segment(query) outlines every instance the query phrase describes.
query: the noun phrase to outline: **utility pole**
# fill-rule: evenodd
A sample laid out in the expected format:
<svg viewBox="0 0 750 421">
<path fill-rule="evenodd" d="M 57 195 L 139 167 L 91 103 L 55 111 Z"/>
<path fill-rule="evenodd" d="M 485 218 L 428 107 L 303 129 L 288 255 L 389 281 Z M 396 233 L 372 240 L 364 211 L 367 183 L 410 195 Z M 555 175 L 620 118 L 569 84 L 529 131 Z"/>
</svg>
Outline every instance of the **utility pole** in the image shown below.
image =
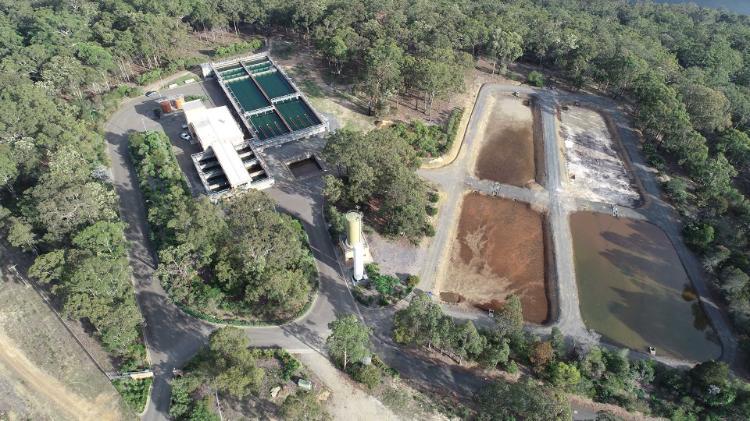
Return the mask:
<svg viewBox="0 0 750 421">
<path fill-rule="evenodd" d="M 215 397 L 217 405 L 217 408 L 220 416 L 220 420 L 223 421 L 223 416 L 221 408 L 221 406 L 218 395 L 218 390 L 215 390 Z"/>
</svg>

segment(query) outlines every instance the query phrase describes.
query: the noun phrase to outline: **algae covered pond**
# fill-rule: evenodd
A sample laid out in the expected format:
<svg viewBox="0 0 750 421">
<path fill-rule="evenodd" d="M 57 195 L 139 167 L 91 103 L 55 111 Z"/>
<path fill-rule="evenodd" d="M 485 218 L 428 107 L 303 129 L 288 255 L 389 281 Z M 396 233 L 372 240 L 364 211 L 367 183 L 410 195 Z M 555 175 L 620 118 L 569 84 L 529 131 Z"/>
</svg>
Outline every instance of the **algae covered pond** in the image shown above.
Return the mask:
<svg viewBox="0 0 750 421">
<path fill-rule="evenodd" d="M 574 239 L 575 265 L 582 315 L 587 326 L 603 336 L 604 341 L 644 352 L 648 346 L 656 347 L 657 354 L 696 361 L 701 361 L 719 357 L 721 349 L 715 334 L 692 290 L 690 281 L 668 237 L 656 226 L 644 221 L 622 219 L 599 213 L 579 212 L 571 215 L 571 227 Z"/>
</svg>

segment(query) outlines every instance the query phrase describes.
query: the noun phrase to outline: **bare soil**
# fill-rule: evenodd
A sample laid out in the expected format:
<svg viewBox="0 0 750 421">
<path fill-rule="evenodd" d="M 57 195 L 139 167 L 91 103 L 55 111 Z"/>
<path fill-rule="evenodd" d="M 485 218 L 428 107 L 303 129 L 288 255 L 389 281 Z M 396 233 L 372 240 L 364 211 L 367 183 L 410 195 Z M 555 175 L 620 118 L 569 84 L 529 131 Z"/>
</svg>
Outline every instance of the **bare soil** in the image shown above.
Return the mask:
<svg viewBox="0 0 750 421">
<path fill-rule="evenodd" d="M 497 95 L 494 99 L 490 111 L 486 117 L 488 119 L 480 141 L 481 147 L 477 156 L 474 170 L 477 177 L 502 183 L 523 187 L 535 181 L 534 134 L 533 115 L 531 105 L 527 100 L 507 95 Z"/>
<path fill-rule="evenodd" d="M 526 204 L 470 193 L 464 197 L 456 241 L 452 248 L 449 267 L 438 290 L 442 298 L 457 302 L 465 301 L 482 309 L 499 309 L 508 295 L 515 294 L 521 298 L 525 320 L 534 323 L 544 323 L 549 317 L 549 304 L 546 291 L 543 217 Z"/>
<path fill-rule="evenodd" d="M 360 389 L 354 381 L 349 378 L 346 374 L 334 367 L 328 359 L 318 353 L 314 352 L 297 355 L 301 362 L 319 377 L 319 378 L 331 392 L 331 398 L 327 401 L 326 406 L 333 419 L 384 420 L 400 420 L 399 416 L 393 412 L 374 397 Z"/>
<path fill-rule="evenodd" d="M 0 414 L 4 413 L 23 419 L 88 419 L 107 420 L 131 418 L 113 386 L 85 355 L 78 345 L 33 290 L 6 278 L 0 281 L 0 341 Z"/>
</svg>

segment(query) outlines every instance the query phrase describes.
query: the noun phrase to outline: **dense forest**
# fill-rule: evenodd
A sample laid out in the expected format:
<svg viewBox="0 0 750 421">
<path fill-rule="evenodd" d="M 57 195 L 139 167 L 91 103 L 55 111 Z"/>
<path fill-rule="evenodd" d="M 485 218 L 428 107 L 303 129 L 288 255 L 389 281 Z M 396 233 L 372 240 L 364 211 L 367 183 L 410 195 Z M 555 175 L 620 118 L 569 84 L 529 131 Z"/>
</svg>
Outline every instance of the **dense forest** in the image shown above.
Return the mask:
<svg viewBox="0 0 750 421">
<path fill-rule="evenodd" d="M 145 199 L 152 240 L 158 251 L 160 264 L 155 274 L 175 302 L 196 316 L 213 321 L 241 320 L 247 322 L 286 320 L 295 316 L 305 307 L 316 284 L 316 272 L 306 236 L 300 223 L 289 216 L 277 212 L 271 199 L 262 192 L 252 191 L 229 198 L 216 204 L 204 196 L 198 199 L 193 198 L 167 137 L 163 132 L 132 133 L 129 140 L 131 154 Z"/>
<path fill-rule="evenodd" d="M 704 258 L 706 270 L 713 274 L 739 330 L 747 334 L 750 326 L 750 260 L 749 255 L 750 203 L 747 199 L 750 169 L 750 22 L 747 17 L 694 7 L 598 0 L 476 0 L 396 0 L 381 2 L 354 0 L 178 0 L 160 3 L 138 0 L 33 0 L 0 3 L 0 169 L 1 215 L 7 241 L 38 256 L 32 274 L 55 285 L 69 315 L 90 320 L 109 349 L 119 355 L 135 354 L 140 320 L 132 294 L 114 193 L 109 181 L 101 124 L 123 96 L 133 94 L 132 83 L 149 79 L 138 76 L 171 71 L 195 64 L 198 59 L 179 48 L 195 33 L 221 30 L 268 34 L 279 30 L 315 47 L 334 76 L 353 85 L 375 113 L 387 113 L 391 96 L 406 90 L 421 92 L 427 113 L 433 101 L 463 88 L 458 74 L 480 55 L 492 59 L 502 73 L 511 62 L 519 61 L 552 71 L 575 88 L 594 87 L 632 104 L 636 123 L 645 137 L 644 152 L 669 179 L 664 187 L 686 219 L 686 239 Z"/>
</svg>

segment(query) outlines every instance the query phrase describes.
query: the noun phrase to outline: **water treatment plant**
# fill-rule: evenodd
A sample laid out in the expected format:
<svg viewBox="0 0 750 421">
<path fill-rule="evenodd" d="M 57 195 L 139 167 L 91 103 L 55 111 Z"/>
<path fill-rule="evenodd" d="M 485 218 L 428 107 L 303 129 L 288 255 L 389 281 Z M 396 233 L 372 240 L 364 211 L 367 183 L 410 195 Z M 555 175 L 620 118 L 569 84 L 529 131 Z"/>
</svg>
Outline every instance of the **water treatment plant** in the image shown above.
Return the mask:
<svg viewBox="0 0 750 421">
<path fill-rule="evenodd" d="M 212 98 L 200 98 L 185 102 L 180 96 L 178 101 L 174 101 L 175 108 L 184 110 L 185 128 L 190 131 L 181 135 L 183 140 L 198 140 L 191 143 L 200 145 L 201 151 L 190 151 L 192 166 L 197 172 L 199 191 L 208 195 L 213 200 L 244 189 L 264 189 L 274 185 L 274 168 L 268 164 L 267 156 L 270 150 L 285 144 L 323 134 L 328 130 L 328 122 L 311 107 L 304 95 L 284 72 L 264 53 L 216 63 L 209 62 L 201 66 L 205 80 L 202 84 L 204 89 L 210 89 L 209 85 L 216 85 L 220 92 Z M 287 165 L 294 175 L 296 167 Z"/>
<path fill-rule="evenodd" d="M 303 94 L 286 75 L 268 56 L 263 54 L 230 61 L 210 64 L 212 73 L 227 96 L 240 120 L 251 136 L 253 146 L 262 149 L 318 134 L 324 133 L 327 129 L 327 122 L 318 115 L 309 104 Z"/>
</svg>

